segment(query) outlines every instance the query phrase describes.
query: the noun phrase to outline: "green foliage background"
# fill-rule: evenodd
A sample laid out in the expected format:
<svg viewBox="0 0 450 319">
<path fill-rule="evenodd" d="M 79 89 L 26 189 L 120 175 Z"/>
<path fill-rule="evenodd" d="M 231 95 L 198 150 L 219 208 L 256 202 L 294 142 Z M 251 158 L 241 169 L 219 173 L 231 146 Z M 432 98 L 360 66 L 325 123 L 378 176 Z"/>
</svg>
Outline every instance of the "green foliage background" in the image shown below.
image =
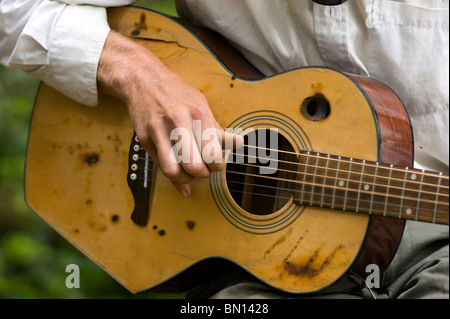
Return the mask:
<svg viewBox="0 0 450 319">
<path fill-rule="evenodd" d="M 24 181 L 23 176 L 28 126 L 39 81 L 17 70 L 11 70 L 0 66 L 0 295 L 0 299 L 45 298 L 158 298 L 174 297 L 162 295 L 133 295 L 63 239 L 27 207 L 24 201 Z M 135 5 L 149 8 L 172 15 L 176 14 L 174 0 L 140 0 Z M 65 284 L 67 274 L 65 270 L 68 264 L 77 264 L 80 269 L 80 288 L 68 289 Z"/>
</svg>

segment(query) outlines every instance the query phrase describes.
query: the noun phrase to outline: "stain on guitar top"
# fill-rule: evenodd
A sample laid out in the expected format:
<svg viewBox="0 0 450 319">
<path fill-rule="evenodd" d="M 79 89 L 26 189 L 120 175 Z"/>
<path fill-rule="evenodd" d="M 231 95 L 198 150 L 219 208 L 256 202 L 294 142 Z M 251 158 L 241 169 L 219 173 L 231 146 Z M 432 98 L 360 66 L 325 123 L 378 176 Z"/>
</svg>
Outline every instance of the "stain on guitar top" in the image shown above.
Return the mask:
<svg viewBox="0 0 450 319">
<path fill-rule="evenodd" d="M 300 262 L 296 262 L 288 260 L 290 256 L 286 257 L 283 262 L 283 267 L 290 275 L 299 276 L 304 276 L 313 277 L 319 274 L 333 261 L 335 257 L 337 252 L 343 249 L 343 245 L 339 245 L 327 256 L 323 262 L 318 261 L 321 253 L 321 249 L 316 250 L 306 261 Z"/>
<path fill-rule="evenodd" d="M 268 255 L 278 246 L 285 242 L 287 238 L 292 232 L 292 227 L 287 233 L 283 235 L 274 242 L 264 253 L 264 258 Z"/>
<path fill-rule="evenodd" d="M 117 223 L 119 220 L 119 216 L 117 214 L 113 214 L 115 215 L 111 216 L 111 222 L 113 223 Z"/>
<path fill-rule="evenodd" d="M 156 231 L 157 230 L 159 231 L 157 232 L 160 237 L 161 235 L 161 237 L 166 235 L 166 231 L 163 229 L 158 230 L 158 226 L 157 225 L 153 225 L 152 228 L 152 229 Z"/>
<path fill-rule="evenodd" d="M 84 145 L 78 144 L 75 145 L 71 144 L 64 146 L 57 144 L 52 145 L 55 151 L 56 151 L 62 148 L 67 148 L 67 151 L 70 156 L 77 155 L 80 159 L 82 163 L 87 164 L 90 168 L 98 164 L 100 160 L 100 154 L 104 152 L 101 144 L 97 145 L 97 147 L 92 147 L 86 143 Z"/>
<path fill-rule="evenodd" d="M 140 34 L 141 30 L 147 30 L 146 17 L 147 16 L 143 13 L 142 13 L 138 22 L 134 23 L 135 29 L 130 33 L 134 36 L 138 36 Z"/>
<path fill-rule="evenodd" d="M 189 221 L 186 221 L 187 228 L 192 231 L 195 227 L 196 224 L 195 221 L 187 220 Z"/>
<path fill-rule="evenodd" d="M 323 92 L 324 86 L 322 83 L 318 82 L 319 83 L 312 83 L 311 85 L 311 89 L 315 92 Z"/>
<path fill-rule="evenodd" d="M 99 161 L 100 159 L 100 155 L 97 153 L 89 153 L 81 155 L 84 163 L 85 162 L 88 166 L 92 166 L 96 165 Z"/>
<path fill-rule="evenodd" d="M 123 143 L 122 142 L 119 136 L 119 134 L 115 133 L 107 136 L 107 140 L 113 143 L 113 145 L 115 153 L 116 156 L 120 156 L 121 147 Z"/>
<path fill-rule="evenodd" d="M 164 230 L 159 230 L 158 233 L 159 236 L 164 236 L 166 233 L 166 231 Z"/>
<path fill-rule="evenodd" d="M 88 222 L 88 224 L 89 228 L 95 231 L 101 232 L 105 232 L 107 231 L 107 227 L 104 225 L 97 222 L 93 220 L 92 220 Z"/>
</svg>

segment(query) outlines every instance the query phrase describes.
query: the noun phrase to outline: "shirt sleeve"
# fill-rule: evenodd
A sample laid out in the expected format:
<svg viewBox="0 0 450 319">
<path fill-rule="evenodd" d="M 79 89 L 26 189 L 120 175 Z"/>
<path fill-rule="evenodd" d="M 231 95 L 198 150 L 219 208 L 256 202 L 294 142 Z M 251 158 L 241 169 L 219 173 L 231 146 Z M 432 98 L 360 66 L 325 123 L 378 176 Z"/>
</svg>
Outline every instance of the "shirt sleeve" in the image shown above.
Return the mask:
<svg viewBox="0 0 450 319">
<path fill-rule="evenodd" d="M 0 62 L 8 67 L 22 70 L 29 74 L 37 77 L 65 95 L 83 104 L 93 106 L 98 103 L 97 79 L 97 67 L 103 47 L 110 29 L 107 20 L 105 7 L 131 4 L 134 1 L 126 0 L 105 1 L 99 0 L 89 0 L 79 1 L 73 0 L 57 1 L 45 0 L 41 1 L 29 0 L 22 1 L 8 0 L 1 0 L 0 5 Z"/>
</svg>

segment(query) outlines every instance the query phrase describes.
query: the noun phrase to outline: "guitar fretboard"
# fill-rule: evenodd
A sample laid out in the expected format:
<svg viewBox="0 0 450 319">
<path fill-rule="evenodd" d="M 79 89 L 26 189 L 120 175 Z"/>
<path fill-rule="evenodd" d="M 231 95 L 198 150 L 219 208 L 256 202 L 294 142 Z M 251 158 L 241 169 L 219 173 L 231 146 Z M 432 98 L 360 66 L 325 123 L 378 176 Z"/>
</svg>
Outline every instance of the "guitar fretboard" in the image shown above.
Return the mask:
<svg viewBox="0 0 450 319">
<path fill-rule="evenodd" d="M 299 156 L 299 162 L 296 180 L 298 181 L 294 198 L 296 202 L 307 205 L 324 207 L 339 210 L 365 213 L 449 225 L 449 179 L 447 175 L 441 173 L 389 165 L 381 163 L 310 152 L 302 152 Z"/>
</svg>

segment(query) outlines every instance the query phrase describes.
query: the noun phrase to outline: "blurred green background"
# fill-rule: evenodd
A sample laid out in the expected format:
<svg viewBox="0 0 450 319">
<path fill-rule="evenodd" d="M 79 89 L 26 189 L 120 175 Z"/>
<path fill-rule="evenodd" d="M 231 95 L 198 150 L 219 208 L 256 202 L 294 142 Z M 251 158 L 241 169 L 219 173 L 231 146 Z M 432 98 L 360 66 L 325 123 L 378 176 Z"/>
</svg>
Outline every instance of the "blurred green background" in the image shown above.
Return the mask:
<svg viewBox="0 0 450 319">
<path fill-rule="evenodd" d="M 24 163 L 29 122 L 35 97 L 40 81 L 20 71 L 8 69 L 0 65 L 0 299 L 38 298 L 165 298 L 183 296 L 149 295 L 132 295 L 102 270 L 74 248 L 64 239 L 54 231 L 27 207 L 24 201 Z M 140 0 L 135 5 L 149 8 L 172 15 L 176 14 L 174 0 Z M 80 288 L 68 289 L 65 284 L 66 278 L 69 274 L 64 271 L 69 264 L 77 264 L 80 269 Z"/>
</svg>

